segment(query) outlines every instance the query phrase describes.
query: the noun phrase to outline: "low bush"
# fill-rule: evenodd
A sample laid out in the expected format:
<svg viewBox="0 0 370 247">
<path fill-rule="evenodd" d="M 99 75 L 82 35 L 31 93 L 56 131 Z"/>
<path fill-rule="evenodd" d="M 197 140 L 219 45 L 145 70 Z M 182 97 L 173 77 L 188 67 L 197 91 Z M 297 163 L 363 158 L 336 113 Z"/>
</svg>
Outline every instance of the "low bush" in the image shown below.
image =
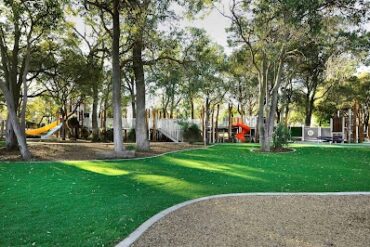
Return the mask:
<svg viewBox="0 0 370 247">
<path fill-rule="evenodd" d="M 279 123 L 276 128 L 273 134 L 273 148 L 276 149 L 282 149 L 283 147 L 288 145 L 288 141 L 290 140 L 290 132 L 288 127 L 283 123 Z"/>
<path fill-rule="evenodd" d="M 136 134 L 135 129 L 131 129 L 128 133 L 127 140 L 127 142 L 135 142 L 136 140 Z"/>
<path fill-rule="evenodd" d="M 191 144 L 195 142 L 201 141 L 202 138 L 200 129 L 199 129 L 198 125 L 184 121 L 183 122 L 179 122 L 179 123 L 181 127 L 182 128 L 184 141 L 191 143 Z"/>
</svg>

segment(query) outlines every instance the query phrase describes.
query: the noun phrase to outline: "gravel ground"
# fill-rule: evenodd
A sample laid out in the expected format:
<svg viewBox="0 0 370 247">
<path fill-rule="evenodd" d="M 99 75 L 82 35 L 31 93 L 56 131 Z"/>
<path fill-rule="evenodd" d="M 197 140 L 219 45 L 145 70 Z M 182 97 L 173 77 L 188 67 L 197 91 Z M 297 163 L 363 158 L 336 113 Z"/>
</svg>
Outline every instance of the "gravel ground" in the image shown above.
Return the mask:
<svg viewBox="0 0 370 247">
<path fill-rule="evenodd" d="M 29 148 L 33 156 L 33 160 L 87 160 L 102 159 L 100 154 L 113 151 L 113 143 L 102 143 L 80 142 L 29 142 Z M 156 155 L 167 152 L 192 148 L 202 148 L 205 146 L 199 145 L 193 145 L 185 143 L 184 143 L 151 142 L 151 150 L 147 152 L 136 152 L 136 157 L 147 157 Z M 6 148 L 0 148 L 0 161 L 9 161 L 22 160 L 18 150 L 9 152 L 4 149 Z M 133 144 L 125 144 L 125 146 L 130 145 L 135 145 Z"/>
<path fill-rule="evenodd" d="M 171 213 L 156 223 L 143 234 L 132 246 L 138 247 L 145 246 L 267 246 L 338 246 L 349 247 L 362 246 L 366 247 L 370 246 L 370 196 L 244 196 L 213 199 L 192 204 Z"/>
</svg>

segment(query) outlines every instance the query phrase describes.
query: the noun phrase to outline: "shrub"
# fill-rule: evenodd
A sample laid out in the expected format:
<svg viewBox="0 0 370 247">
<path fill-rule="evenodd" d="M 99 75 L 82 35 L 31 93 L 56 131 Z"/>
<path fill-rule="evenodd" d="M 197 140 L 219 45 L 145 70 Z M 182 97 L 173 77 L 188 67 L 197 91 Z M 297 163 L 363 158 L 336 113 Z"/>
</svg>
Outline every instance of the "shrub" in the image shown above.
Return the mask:
<svg viewBox="0 0 370 247">
<path fill-rule="evenodd" d="M 181 127 L 182 128 L 184 141 L 191 143 L 201 141 L 202 137 L 201 136 L 201 132 L 198 126 L 198 125 L 184 121 L 183 122 L 179 122 L 179 123 Z"/>
<path fill-rule="evenodd" d="M 283 123 L 279 123 L 276 128 L 273 134 L 273 148 L 276 149 L 283 148 L 283 146 L 288 145 L 288 142 L 290 138 L 290 132 L 288 127 Z"/>
<path fill-rule="evenodd" d="M 107 142 L 109 142 L 107 141 L 113 142 L 113 129 L 106 129 L 108 130 L 103 130 L 102 132 L 103 140 Z"/>
<path fill-rule="evenodd" d="M 81 129 L 81 138 L 87 140 L 90 135 L 90 133 L 88 129 L 89 128 L 84 127 L 82 128 Z"/>
<path fill-rule="evenodd" d="M 128 145 L 127 144 L 126 149 L 130 151 L 132 150 L 135 150 L 136 148 L 136 146 L 134 145 Z"/>
<path fill-rule="evenodd" d="M 128 131 L 127 141 L 130 142 L 135 142 L 136 140 L 136 133 L 135 129 L 130 129 L 129 133 Z"/>
</svg>

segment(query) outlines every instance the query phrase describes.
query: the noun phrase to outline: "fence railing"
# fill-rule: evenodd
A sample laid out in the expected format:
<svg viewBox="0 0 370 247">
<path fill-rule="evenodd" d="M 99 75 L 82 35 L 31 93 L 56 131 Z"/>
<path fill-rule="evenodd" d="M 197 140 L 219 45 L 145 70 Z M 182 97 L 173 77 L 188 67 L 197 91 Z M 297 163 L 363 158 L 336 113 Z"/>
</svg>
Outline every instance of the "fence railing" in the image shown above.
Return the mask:
<svg viewBox="0 0 370 247">
<path fill-rule="evenodd" d="M 176 142 L 183 141 L 183 132 L 179 123 L 179 120 L 175 119 L 158 119 L 157 122 L 157 129 L 165 135 L 172 140 Z"/>
</svg>

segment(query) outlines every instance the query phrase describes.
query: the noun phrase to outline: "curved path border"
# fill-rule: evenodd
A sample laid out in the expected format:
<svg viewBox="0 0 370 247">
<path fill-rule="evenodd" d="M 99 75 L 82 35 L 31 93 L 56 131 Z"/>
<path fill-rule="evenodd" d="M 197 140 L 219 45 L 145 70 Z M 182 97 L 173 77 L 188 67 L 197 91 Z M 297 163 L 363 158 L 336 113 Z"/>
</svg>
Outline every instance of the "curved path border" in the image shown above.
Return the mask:
<svg viewBox="0 0 370 247">
<path fill-rule="evenodd" d="M 186 201 L 175 205 L 164 210 L 158 213 L 147 220 L 142 224 L 133 232 L 123 240 L 116 245 L 116 247 L 128 247 L 132 244 L 147 230 L 154 224 L 169 214 L 179 209 L 191 204 L 203 201 L 208 200 L 219 198 L 231 197 L 248 196 L 346 196 L 359 195 L 370 196 L 370 192 L 309 192 L 287 193 L 281 192 L 273 193 L 268 192 L 264 193 L 240 193 L 222 194 L 204 197 Z"/>
</svg>

